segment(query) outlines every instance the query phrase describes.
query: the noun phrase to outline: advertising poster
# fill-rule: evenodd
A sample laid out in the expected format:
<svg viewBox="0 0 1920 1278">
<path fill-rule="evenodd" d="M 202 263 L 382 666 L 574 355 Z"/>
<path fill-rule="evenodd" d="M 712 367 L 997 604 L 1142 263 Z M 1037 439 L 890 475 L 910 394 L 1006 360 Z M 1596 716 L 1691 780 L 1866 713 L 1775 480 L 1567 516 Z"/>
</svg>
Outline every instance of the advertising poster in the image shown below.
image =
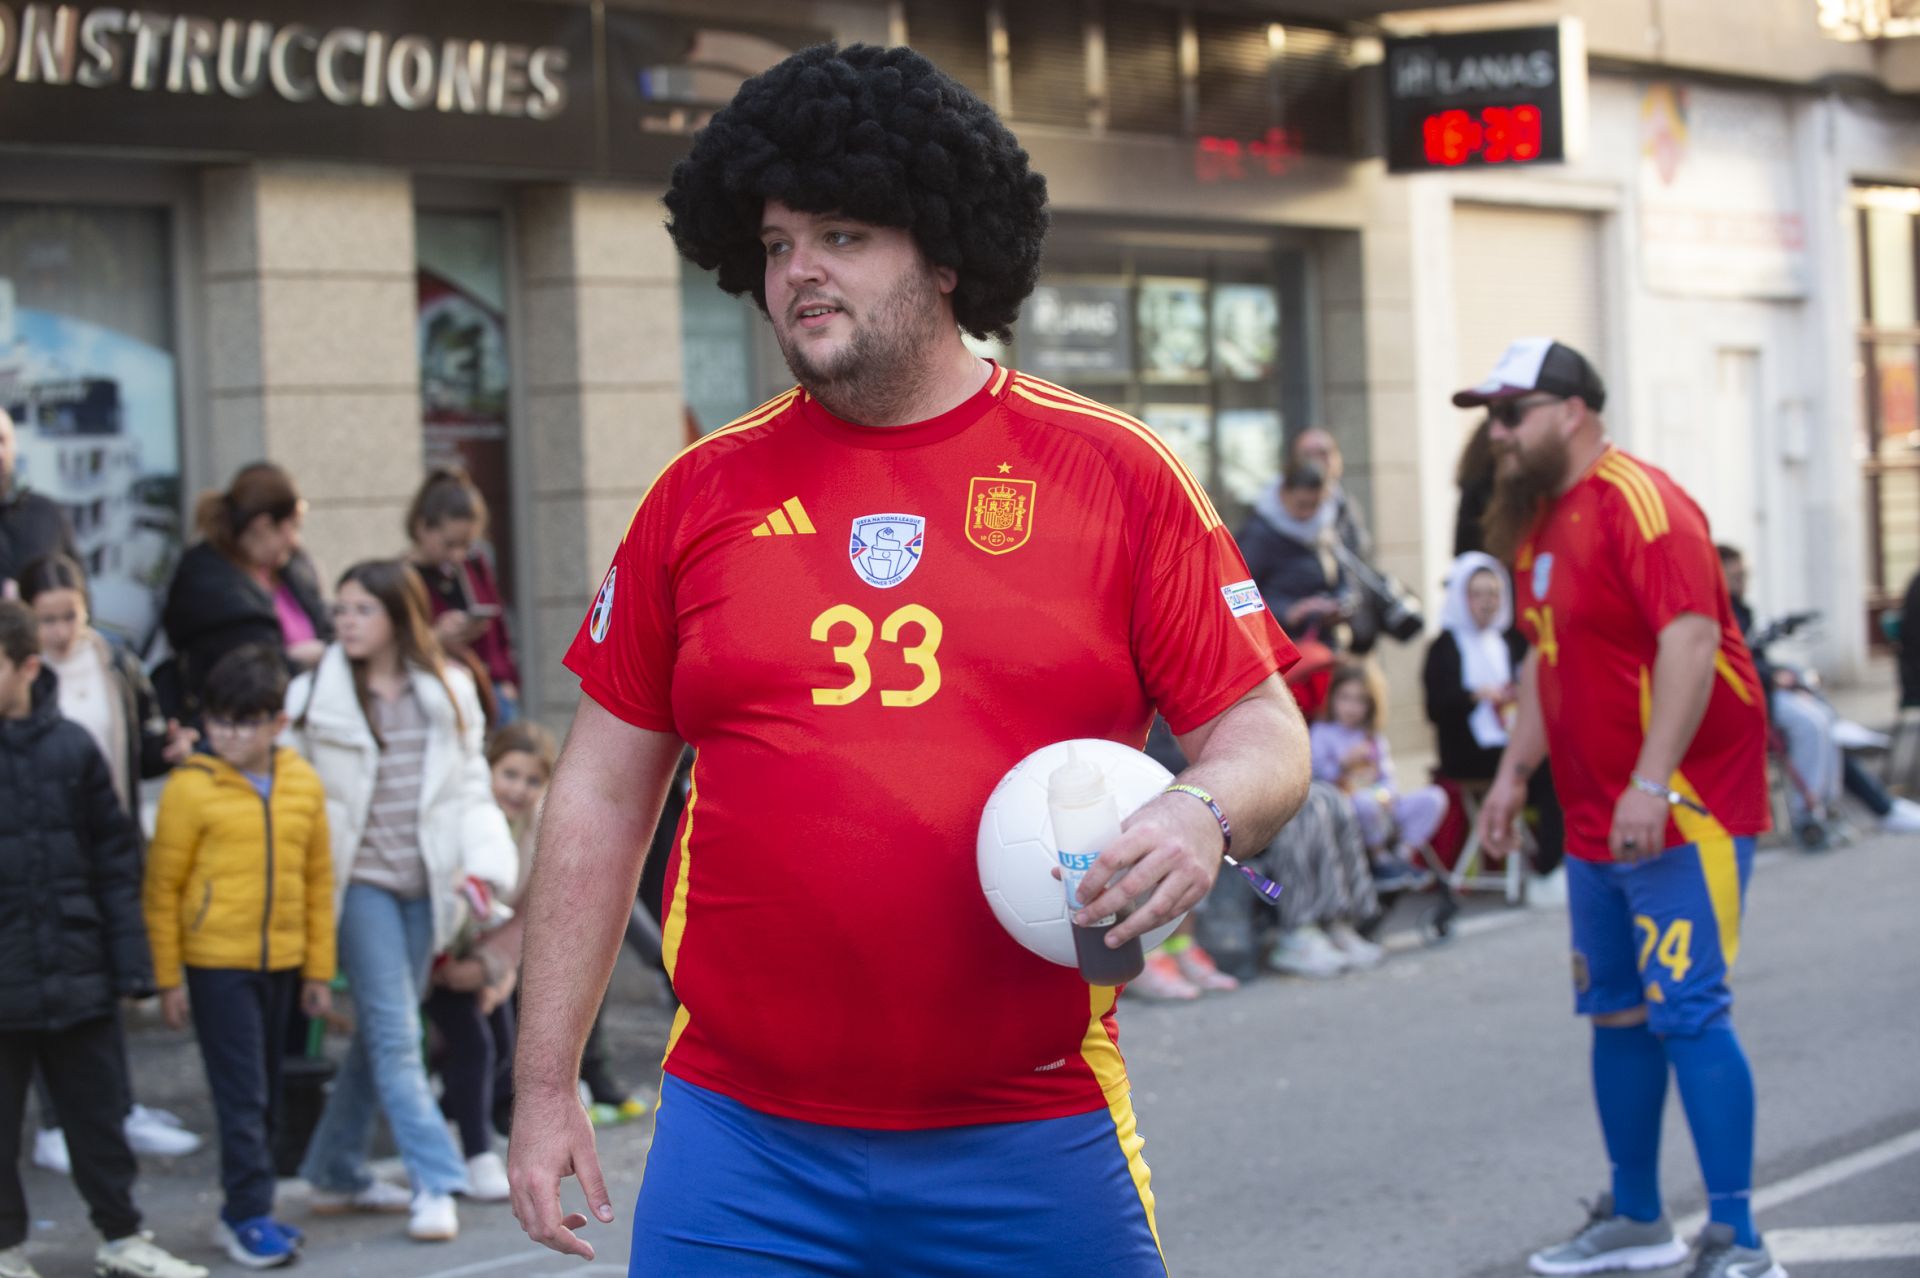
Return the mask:
<svg viewBox="0 0 1920 1278">
<path fill-rule="evenodd" d="M 66 512 L 89 583 L 94 625 L 145 657 L 158 634 L 161 602 L 181 545 L 178 385 L 172 338 L 166 215 L 155 209 L 0 204 L 0 404 L 14 420 L 18 442 L 15 481 L 57 502 Z"/>
<path fill-rule="evenodd" d="M 1142 411 L 1142 420 L 1162 438 L 1191 473 L 1205 486 L 1211 483 L 1212 460 L 1211 415 L 1208 406 L 1201 404 L 1147 404 Z"/>
<path fill-rule="evenodd" d="M 1129 289 L 1123 285 L 1089 284 L 1059 284 L 1037 286 L 1020 315 L 1022 368 L 1042 378 L 1071 385 L 1077 382 L 1129 379 L 1133 371 Z"/>
<path fill-rule="evenodd" d="M 489 518 L 485 544 L 505 601 L 510 608 L 515 597 L 512 564 L 512 507 L 509 464 L 509 362 L 504 311 L 504 228 L 498 215 L 421 212 L 417 219 L 418 329 L 425 463 L 428 468 L 454 461 L 464 467 L 487 502 Z"/>
<path fill-rule="evenodd" d="M 1282 425 L 1279 413 L 1266 409 L 1224 411 L 1219 416 L 1218 442 L 1221 486 L 1237 502 L 1249 504 L 1279 475 L 1282 447 Z"/>
<path fill-rule="evenodd" d="M 1230 380 L 1249 381 L 1265 380 L 1274 376 L 1278 355 L 1278 305 L 1274 290 L 1266 285 L 1221 284 L 1213 290 L 1214 365 L 1219 375 Z"/>
<path fill-rule="evenodd" d="M 1137 304 L 1137 318 L 1142 380 L 1157 382 L 1204 381 L 1208 375 L 1207 324 L 1207 284 L 1204 279 L 1146 278 L 1140 280 Z"/>
</svg>

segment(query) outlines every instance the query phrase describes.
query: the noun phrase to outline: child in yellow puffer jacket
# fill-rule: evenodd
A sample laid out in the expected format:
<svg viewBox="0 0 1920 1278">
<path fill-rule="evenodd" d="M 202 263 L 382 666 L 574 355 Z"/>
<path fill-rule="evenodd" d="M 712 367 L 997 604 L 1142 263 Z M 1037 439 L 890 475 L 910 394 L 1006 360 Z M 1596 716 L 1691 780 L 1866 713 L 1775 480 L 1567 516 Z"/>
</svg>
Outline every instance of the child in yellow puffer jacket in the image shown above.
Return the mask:
<svg viewBox="0 0 1920 1278">
<path fill-rule="evenodd" d="M 245 647 L 222 658 L 208 674 L 204 702 L 211 755 L 198 754 L 172 772 L 163 792 L 145 874 L 143 898 L 163 1016 L 177 1030 L 191 1014 L 218 1116 L 225 1201 L 214 1239 L 235 1261 L 254 1269 L 290 1263 L 301 1240 L 300 1232 L 273 1219 L 274 1171 L 267 1118 L 277 1099 L 283 1045 L 296 997 L 310 1017 L 327 1013 L 336 958 L 332 859 L 323 785 L 311 766 L 295 751 L 274 744 L 288 721 L 283 709 L 288 677 L 278 652 Z"/>
</svg>

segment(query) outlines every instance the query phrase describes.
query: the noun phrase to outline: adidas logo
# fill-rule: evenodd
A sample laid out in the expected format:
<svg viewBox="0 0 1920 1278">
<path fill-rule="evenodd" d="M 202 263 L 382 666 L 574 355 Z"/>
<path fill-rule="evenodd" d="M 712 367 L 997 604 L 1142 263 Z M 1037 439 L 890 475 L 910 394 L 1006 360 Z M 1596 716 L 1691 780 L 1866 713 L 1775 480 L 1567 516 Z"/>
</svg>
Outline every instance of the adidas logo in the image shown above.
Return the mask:
<svg viewBox="0 0 1920 1278">
<path fill-rule="evenodd" d="M 781 508 L 772 511 L 752 532 L 753 537 L 802 535 L 812 535 L 817 531 L 797 496 L 784 501 Z"/>
</svg>

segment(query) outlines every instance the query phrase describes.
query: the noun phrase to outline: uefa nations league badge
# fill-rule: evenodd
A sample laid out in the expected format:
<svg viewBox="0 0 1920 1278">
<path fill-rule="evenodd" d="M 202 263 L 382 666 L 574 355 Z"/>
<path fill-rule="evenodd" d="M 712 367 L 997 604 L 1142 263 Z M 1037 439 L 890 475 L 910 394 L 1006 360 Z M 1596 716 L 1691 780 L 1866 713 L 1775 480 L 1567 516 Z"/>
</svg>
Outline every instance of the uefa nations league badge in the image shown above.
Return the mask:
<svg viewBox="0 0 1920 1278">
<path fill-rule="evenodd" d="M 1544 600 L 1549 590 L 1554 555 L 1547 553 L 1539 555 L 1535 560 L 1532 571 L 1532 593 L 1536 599 Z"/>
<path fill-rule="evenodd" d="M 852 567 L 865 582 L 879 588 L 890 588 L 904 582 L 918 565 L 924 548 L 925 517 L 896 513 L 861 516 L 853 521 L 849 552 Z"/>
</svg>

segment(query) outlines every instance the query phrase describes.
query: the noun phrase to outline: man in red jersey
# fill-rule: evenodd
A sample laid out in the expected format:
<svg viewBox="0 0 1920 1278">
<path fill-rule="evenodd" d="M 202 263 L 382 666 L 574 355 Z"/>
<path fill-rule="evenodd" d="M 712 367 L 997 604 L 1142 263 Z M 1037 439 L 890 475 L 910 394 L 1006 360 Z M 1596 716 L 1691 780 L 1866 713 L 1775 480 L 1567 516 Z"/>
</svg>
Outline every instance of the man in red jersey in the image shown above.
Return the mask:
<svg viewBox="0 0 1920 1278">
<path fill-rule="evenodd" d="M 1706 1182 L 1712 1219 L 1700 1238 L 1689 1278 L 1782 1278 L 1754 1227 L 1749 1203 L 1755 1102 L 1751 1072 L 1730 1020 L 1729 990 L 1755 836 L 1768 829 L 1764 695 L 1736 621 L 1706 520 L 1692 500 L 1665 474 L 1610 444 L 1601 415 L 1607 391 L 1589 361 L 1569 346 L 1543 338 L 1513 342 L 1487 380 L 1454 396 L 1457 407 L 1486 406 L 1498 463 L 1486 528 L 1490 550 L 1514 564 L 1516 611 L 1532 648 L 1522 668 L 1518 717 L 1480 817 L 1483 837 L 1495 853 L 1512 853 L 1529 775 L 1548 757 L 1565 811 L 1576 1011 L 1593 1019 L 1592 1079 L 1613 1181 L 1573 1238 L 1529 1257 L 1536 1274 L 1585 1274 L 1671 1265 L 1688 1255 L 1663 1213 L 1657 1178 L 1659 1140 L 1669 1068 L 1676 1078 Z"/>
<path fill-rule="evenodd" d="M 698 752 L 666 879 L 662 948 L 678 996 L 654 1141 L 634 1216 L 633 1274 L 1164 1274 L 1109 990 L 1027 953 L 998 926 L 978 886 L 973 842 L 982 805 L 1006 769 L 1042 744 L 1085 736 L 1142 744 L 1157 708 L 1195 764 L 1181 779 L 1201 791 L 1163 794 L 1134 815 L 1082 887 L 1083 921 L 1147 899 L 1111 936 L 1117 945 L 1190 908 L 1212 884 L 1229 838 L 1258 848 L 1300 803 L 1307 776 L 1304 727 L 1278 676 L 1295 658 L 1201 487 L 1149 430 L 1119 412 L 969 354 L 960 332 L 1004 335 L 1037 277 L 1046 188 L 1009 132 L 975 96 L 908 49 L 820 46 L 747 82 L 677 166 L 667 202 L 679 251 L 761 305 L 799 386 L 685 449 L 643 497 L 567 660 L 586 692 L 552 788 L 530 900 L 511 1165 L 516 1216 L 538 1242 L 589 1257 L 582 1215 L 561 1216 L 558 1182 L 577 1174 L 598 1221 L 613 1215 L 572 1079 L 584 1036 L 612 965 L 651 824 L 683 740 Z"/>
</svg>

